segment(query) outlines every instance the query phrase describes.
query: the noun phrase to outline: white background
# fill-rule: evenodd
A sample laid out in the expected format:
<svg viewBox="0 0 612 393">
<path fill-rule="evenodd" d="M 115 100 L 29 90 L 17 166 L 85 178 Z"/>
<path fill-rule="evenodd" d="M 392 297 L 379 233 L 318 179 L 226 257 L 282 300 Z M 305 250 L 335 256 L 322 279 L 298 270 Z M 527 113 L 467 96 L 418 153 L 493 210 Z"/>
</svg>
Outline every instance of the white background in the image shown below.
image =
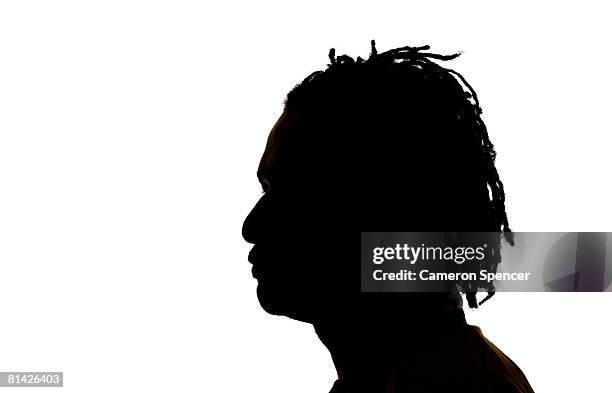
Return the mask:
<svg viewBox="0 0 612 393">
<path fill-rule="evenodd" d="M 285 92 L 311 72 L 325 67 L 330 46 L 340 54 L 368 56 L 370 39 L 377 39 L 379 52 L 403 45 L 430 44 L 437 53 L 465 52 L 451 65 L 468 79 L 479 94 L 490 134 L 499 152 L 498 167 L 508 193 L 507 208 L 515 231 L 612 231 L 610 169 L 610 92 L 612 88 L 609 11 L 602 2 L 584 1 L 571 3 L 520 1 L 504 7 L 497 2 L 311 2 L 226 1 L 215 4 L 201 1 L 18 1 L 0 3 L 0 371 L 65 371 L 65 392 L 328 392 L 335 377 L 331 360 L 309 325 L 266 315 L 258 306 L 246 256 L 250 247 L 239 237 L 242 221 L 261 193 L 254 174 L 268 132 L 279 115 Z M 525 371 L 536 392 L 608 392 L 612 295 L 606 294 L 501 294 L 480 310 L 466 315 Z"/>
</svg>

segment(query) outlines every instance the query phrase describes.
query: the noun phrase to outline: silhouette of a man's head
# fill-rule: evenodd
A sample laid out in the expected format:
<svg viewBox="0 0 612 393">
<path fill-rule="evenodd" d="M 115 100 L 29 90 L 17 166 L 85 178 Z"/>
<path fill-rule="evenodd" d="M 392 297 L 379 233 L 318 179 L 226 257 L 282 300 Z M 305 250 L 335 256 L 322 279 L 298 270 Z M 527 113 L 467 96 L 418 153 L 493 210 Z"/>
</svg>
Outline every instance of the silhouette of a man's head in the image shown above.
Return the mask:
<svg viewBox="0 0 612 393">
<path fill-rule="evenodd" d="M 254 246 L 249 256 L 258 285 L 257 293 L 262 306 L 268 312 L 310 322 L 352 312 L 362 313 L 386 307 L 447 308 L 455 300 L 446 294 L 394 294 L 392 302 L 381 294 L 361 293 L 357 242 L 361 231 L 510 231 L 504 204 L 504 189 L 494 165 L 495 153 L 484 123 L 476 94 L 461 75 L 438 64 L 458 55 L 444 56 L 425 52 L 429 47 L 404 47 L 378 53 L 372 40 L 372 51 L 367 60 L 336 55 L 331 48 L 327 70 L 312 73 L 288 93 L 282 114 L 272 129 L 257 172 L 264 194 L 243 223 L 243 237 Z M 477 306 L 474 292 L 466 296 L 471 307 Z"/>
</svg>

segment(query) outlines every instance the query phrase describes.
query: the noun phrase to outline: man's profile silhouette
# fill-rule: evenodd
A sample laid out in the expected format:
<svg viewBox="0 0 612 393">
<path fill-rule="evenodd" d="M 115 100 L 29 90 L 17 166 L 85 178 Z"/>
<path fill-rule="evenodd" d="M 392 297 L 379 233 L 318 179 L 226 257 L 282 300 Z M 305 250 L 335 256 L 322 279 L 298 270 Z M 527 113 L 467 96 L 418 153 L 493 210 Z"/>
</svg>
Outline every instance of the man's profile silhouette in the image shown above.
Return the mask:
<svg viewBox="0 0 612 393">
<path fill-rule="evenodd" d="M 257 294 L 262 307 L 271 314 L 281 315 L 312 324 L 323 343 L 329 349 L 339 377 L 331 392 L 397 393 L 404 392 L 533 392 L 521 370 L 464 318 L 461 295 L 456 289 L 441 293 L 361 293 L 357 240 L 360 231 L 486 231 L 510 233 L 504 202 L 504 189 L 494 165 L 495 153 L 484 124 L 476 94 L 461 75 L 436 63 L 456 57 L 423 52 L 429 47 L 402 47 L 378 54 L 373 40 L 369 59 L 336 56 L 330 49 L 328 69 L 312 73 L 287 94 L 284 110 L 271 131 L 257 172 L 264 194 L 243 223 L 243 237 L 254 246 L 249 255 L 254 277 L 258 280 Z M 470 308 L 479 306 L 474 291 L 465 294 Z"/>
</svg>

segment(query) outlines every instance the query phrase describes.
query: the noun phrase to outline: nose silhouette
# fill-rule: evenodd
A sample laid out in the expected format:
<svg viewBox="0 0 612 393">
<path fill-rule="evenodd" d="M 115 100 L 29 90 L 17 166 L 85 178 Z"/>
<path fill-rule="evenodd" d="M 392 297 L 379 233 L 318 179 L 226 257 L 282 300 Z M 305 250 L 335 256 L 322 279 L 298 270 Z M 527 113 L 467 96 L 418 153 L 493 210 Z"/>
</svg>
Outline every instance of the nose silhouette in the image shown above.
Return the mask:
<svg viewBox="0 0 612 393">
<path fill-rule="evenodd" d="M 242 228 L 242 238 L 249 243 L 254 244 L 257 242 L 257 238 L 260 233 L 259 222 L 262 214 L 264 197 L 261 197 L 255 205 L 251 211 L 244 220 Z"/>
</svg>

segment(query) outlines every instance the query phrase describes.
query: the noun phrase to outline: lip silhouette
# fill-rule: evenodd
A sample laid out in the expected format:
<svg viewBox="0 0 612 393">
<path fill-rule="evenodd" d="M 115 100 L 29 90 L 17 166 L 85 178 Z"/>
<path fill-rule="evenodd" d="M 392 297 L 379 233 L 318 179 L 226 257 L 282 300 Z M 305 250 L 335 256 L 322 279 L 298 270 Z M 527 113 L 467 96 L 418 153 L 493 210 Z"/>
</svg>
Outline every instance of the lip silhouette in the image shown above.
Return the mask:
<svg viewBox="0 0 612 393">
<path fill-rule="evenodd" d="M 248 261 L 253 265 L 251 269 L 252 275 L 253 277 L 257 279 L 259 274 L 259 269 L 256 264 L 257 259 L 256 258 L 256 247 L 254 246 L 251 250 L 248 255 Z"/>
</svg>

